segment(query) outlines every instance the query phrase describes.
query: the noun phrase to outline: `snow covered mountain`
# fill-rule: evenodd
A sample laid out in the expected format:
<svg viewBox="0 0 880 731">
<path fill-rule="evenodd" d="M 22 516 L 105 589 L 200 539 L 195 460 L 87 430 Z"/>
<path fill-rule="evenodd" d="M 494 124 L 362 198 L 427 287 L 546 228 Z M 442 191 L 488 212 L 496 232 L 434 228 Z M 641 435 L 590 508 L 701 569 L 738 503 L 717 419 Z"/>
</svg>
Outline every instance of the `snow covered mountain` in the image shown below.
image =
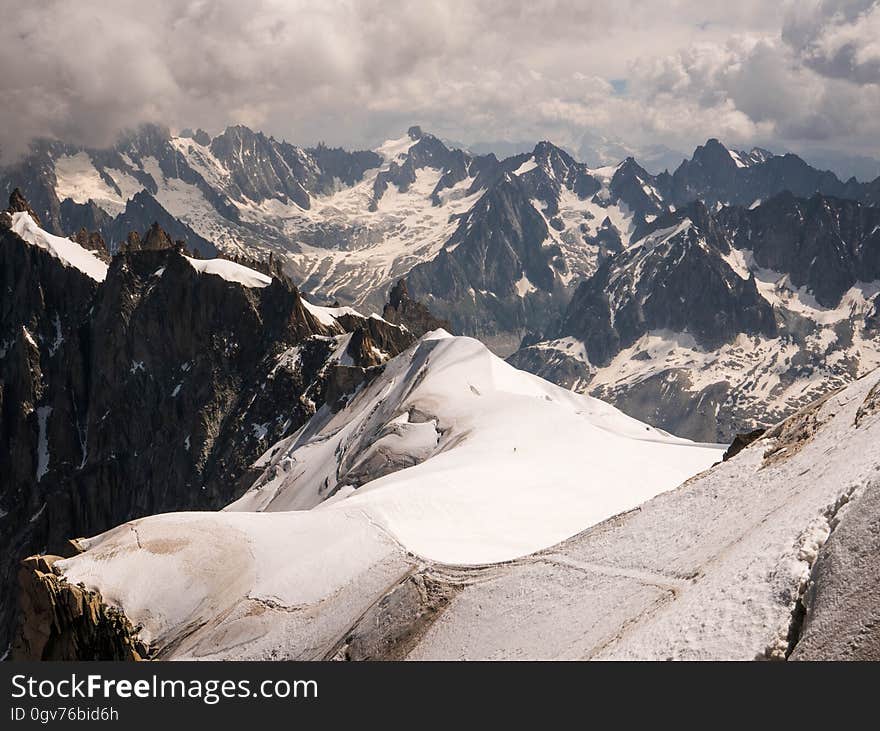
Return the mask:
<svg viewBox="0 0 880 731">
<path fill-rule="evenodd" d="M 16 592 L 12 590 L 19 558 L 36 550 L 59 550 L 71 535 L 104 530 L 124 520 L 164 510 L 222 507 L 251 484 L 246 475 L 252 462 L 277 440 L 296 431 L 326 401 L 334 401 L 361 383 L 371 370 L 406 347 L 434 321 L 399 288 L 387 314 L 399 325 L 346 308 L 324 308 L 306 302 L 288 281 L 230 260 L 190 258 L 177 249 L 165 233 L 153 228 L 139 240 L 143 246 L 123 249 L 108 263 L 75 241 L 47 233 L 23 198 L 14 195 L 10 211 L 0 213 L 0 364 L 0 460 L 3 476 L 0 516 L 0 647 L 8 644 Z"/>
<path fill-rule="evenodd" d="M 260 461 L 268 472 L 242 500 L 220 513 L 177 513 L 144 518 L 76 543 L 81 553 L 66 559 L 50 556 L 29 558 L 24 578 L 32 606 L 41 608 L 22 629 L 16 650 L 22 655 L 153 657 L 160 659 L 524 659 L 779 659 L 876 658 L 876 633 L 871 631 L 877 562 L 852 559 L 854 551 L 876 551 L 877 441 L 880 424 L 880 370 L 813 403 L 735 455 L 668 491 L 679 478 L 714 461 L 719 451 L 667 437 L 593 400 L 563 391 L 504 365 L 474 341 L 434 333 L 387 365 L 381 376 L 334 415 L 319 413 L 298 435 L 273 447 Z M 342 486 L 366 461 L 381 466 L 387 458 L 400 469 L 352 490 Z M 532 450 L 552 457 L 573 438 L 579 443 L 562 467 L 553 459 L 533 459 Z M 88 607 L 89 626 L 72 620 L 69 605 Z M 294 503 L 324 500 L 311 510 L 287 511 Z M 585 530 L 559 544 L 547 546 L 580 524 Z M 640 462 L 639 479 L 631 482 L 630 457 Z M 544 416 L 565 427 L 548 433 Z M 489 400 L 478 414 L 468 402 Z"/>
<path fill-rule="evenodd" d="M 674 433 L 702 440 L 730 441 L 736 432 L 772 424 L 820 395 L 880 366 L 880 208 L 818 195 L 804 201 L 785 192 L 757 207 L 725 207 L 713 213 L 699 202 L 657 218 L 644 235 L 619 254 L 606 260 L 596 274 L 578 287 L 557 329 L 547 338 L 530 343 L 511 357 L 511 362 L 568 387 L 606 399 L 628 413 Z"/>
<path fill-rule="evenodd" d="M 874 204 L 880 199 L 880 183 L 841 182 L 833 174 L 816 171 L 794 155 L 776 156 L 762 150 L 736 153 L 712 139 L 672 174 L 651 175 L 630 158 L 616 166 L 591 169 L 547 141 L 504 160 L 453 149 L 417 127 L 371 151 L 350 152 L 319 146 L 308 150 L 236 125 L 213 138 L 202 131 L 176 134 L 148 125 L 108 150 L 81 149 L 55 142 L 38 143 L 29 157 L 0 175 L 0 191 L 21 187 L 50 233 L 65 236 L 99 231 L 111 253 L 123 245 L 130 231 L 146 231 L 153 222 L 203 256 L 225 255 L 261 259 L 270 252 L 303 291 L 320 300 L 373 309 L 381 307 L 385 291 L 400 277 L 407 276 L 414 294 L 461 333 L 479 337 L 500 354 L 510 354 L 528 332 L 546 333 L 561 315 L 577 283 L 595 272 L 601 259 L 641 237 L 654 218 L 699 198 L 709 204 L 751 205 L 785 190 L 807 197 L 817 192 Z"/>
<path fill-rule="evenodd" d="M 55 564 L 73 585 L 84 584 L 142 628 L 139 637 L 156 656 L 168 658 L 319 658 L 332 649 L 339 631 L 369 608 L 375 592 L 395 581 L 415 553 L 423 560 L 476 564 L 509 560 L 548 546 L 670 488 L 722 458 L 723 447 L 697 444 L 670 436 L 634 420 L 599 401 L 564 390 L 506 364 L 477 341 L 434 330 L 393 360 L 337 409 L 327 403 L 299 431 L 273 445 L 254 465 L 263 472 L 241 498 L 220 513 L 173 513 L 127 523 L 96 538 L 78 541 L 83 554 Z M 327 600 L 335 607 L 329 613 L 313 609 Z M 21 648 L 39 654 L 42 648 Z"/>
</svg>

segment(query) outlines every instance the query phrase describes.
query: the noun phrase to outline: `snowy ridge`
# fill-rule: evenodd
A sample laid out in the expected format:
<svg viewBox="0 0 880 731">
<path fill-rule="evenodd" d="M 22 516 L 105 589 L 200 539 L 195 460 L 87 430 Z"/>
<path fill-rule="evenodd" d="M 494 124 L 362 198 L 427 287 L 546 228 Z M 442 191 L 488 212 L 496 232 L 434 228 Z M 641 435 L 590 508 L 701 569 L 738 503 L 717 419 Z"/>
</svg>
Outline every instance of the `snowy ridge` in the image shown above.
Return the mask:
<svg viewBox="0 0 880 731">
<path fill-rule="evenodd" d="M 782 659 L 792 651 L 792 616 L 809 583 L 820 550 L 854 501 L 874 485 L 878 464 L 876 450 L 880 370 L 800 412 L 734 458 L 631 510 L 543 551 L 498 566 L 455 567 L 412 558 L 393 531 L 406 513 L 377 514 L 370 497 L 381 488 L 360 487 L 364 500 L 344 496 L 311 511 L 180 513 L 137 520 L 82 543 L 85 553 L 55 563 L 69 581 L 100 589 L 104 598 L 144 628 L 139 633 L 163 659 L 298 659 L 407 657 L 413 659 Z M 414 579 L 429 583 L 443 610 L 426 614 L 426 625 L 402 648 L 393 641 L 425 607 L 417 592 L 382 601 Z M 432 505 L 431 520 L 455 530 L 460 514 L 449 503 Z M 605 425 L 624 437 L 631 428 L 609 409 Z M 533 398 L 538 394 L 520 384 L 516 397 Z M 532 527 L 541 531 L 545 514 L 533 513 Z M 504 504 L 517 502 L 516 490 L 507 490 Z M 410 484 L 396 507 L 421 486 Z M 504 520 L 506 509 L 495 506 L 495 517 Z M 432 347 L 456 347 L 446 338 Z M 397 600 L 409 611 L 394 614 Z"/>
<path fill-rule="evenodd" d="M 719 459 L 720 447 L 683 441 L 643 425 L 601 402 L 566 391 L 506 365 L 476 341 L 436 332 L 388 363 L 384 373 L 354 395 L 337 415 L 324 408 L 301 431 L 272 447 L 258 463 L 266 469 L 253 488 L 224 512 L 161 515 L 138 520 L 82 542 L 86 553 L 59 563 L 67 579 L 100 589 L 105 600 L 122 608 L 133 621 L 143 624 L 142 636 L 158 648 L 178 641 L 172 657 L 319 657 L 329 639 L 362 614 L 374 597 L 411 566 L 405 549 L 430 559 L 471 563 L 506 560 L 548 545 L 667 489 Z M 340 606 L 317 615 L 297 609 L 331 601 Z M 279 615 L 272 607 L 288 607 Z"/>
<path fill-rule="evenodd" d="M 324 407 L 301 431 L 270 449 L 260 462 L 266 469 L 250 491 L 227 509 L 241 511 L 281 511 L 313 508 L 331 497 L 334 505 L 364 508 L 412 551 L 438 560 L 474 563 L 510 559 L 562 539 L 587 524 L 634 505 L 660 490 L 668 488 L 717 459 L 717 448 L 674 438 L 634 420 L 599 401 L 571 393 L 508 366 L 475 340 L 450 337 L 441 331 L 427 335 L 418 346 L 390 362 L 382 376 L 355 395 L 343 410 L 334 414 Z M 455 519 L 450 523 L 432 519 L 438 511 Z M 534 510 L 545 515 L 537 527 Z"/>
<path fill-rule="evenodd" d="M 409 659 L 512 659 L 524 657 L 554 659 L 730 660 L 785 659 L 798 639 L 792 630 L 793 614 L 809 583 L 819 549 L 860 495 L 875 489 L 879 455 L 873 445 L 880 429 L 875 400 L 869 418 L 856 419 L 877 394 L 880 370 L 810 406 L 729 461 L 615 519 L 558 546 L 493 573 L 459 572 L 451 578 L 466 585 L 408 655 Z"/>
<path fill-rule="evenodd" d="M 12 230 L 25 241 L 46 251 L 66 265 L 74 267 L 96 281 L 101 282 L 106 278 L 108 266 L 90 251 L 69 239 L 52 235 L 37 226 L 32 217 L 27 212 L 17 212 L 12 214 Z"/>
<path fill-rule="evenodd" d="M 271 277 L 255 270 L 232 261 L 221 259 L 213 259 L 205 260 L 192 258 L 184 256 L 187 262 L 197 271 L 203 274 L 209 274 L 218 276 L 228 281 L 238 283 L 250 288 L 260 288 L 268 286 L 273 281 Z"/>
</svg>

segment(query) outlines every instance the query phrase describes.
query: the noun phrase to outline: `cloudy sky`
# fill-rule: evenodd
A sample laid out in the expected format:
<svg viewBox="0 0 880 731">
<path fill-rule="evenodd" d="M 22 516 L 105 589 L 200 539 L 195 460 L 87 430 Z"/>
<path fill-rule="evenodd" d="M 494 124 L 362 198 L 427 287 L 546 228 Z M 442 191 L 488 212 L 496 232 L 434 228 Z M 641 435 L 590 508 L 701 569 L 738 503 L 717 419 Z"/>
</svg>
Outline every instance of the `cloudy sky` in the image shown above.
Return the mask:
<svg viewBox="0 0 880 731">
<path fill-rule="evenodd" d="M 442 136 L 465 144 L 550 139 L 586 157 L 628 151 L 656 159 L 689 151 L 712 135 L 736 147 L 759 145 L 826 159 L 846 173 L 855 163 L 849 158 L 880 158 L 880 3 L 876 0 L 804 0 L 782 3 L 765 0 L 617 0 L 613 3 L 568 0 L 180 0 L 30 0 L 4 16 L 0 29 L 0 92 L 4 96 L 0 144 L 7 158 L 21 150 L 34 135 L 99 146 L 110 142 L 121 130 L 154 120 L 175 128 L 200 126 L 213 133 L 238 121 L 293 142 L 372 146 L 416 123 Z"/>
</svg>

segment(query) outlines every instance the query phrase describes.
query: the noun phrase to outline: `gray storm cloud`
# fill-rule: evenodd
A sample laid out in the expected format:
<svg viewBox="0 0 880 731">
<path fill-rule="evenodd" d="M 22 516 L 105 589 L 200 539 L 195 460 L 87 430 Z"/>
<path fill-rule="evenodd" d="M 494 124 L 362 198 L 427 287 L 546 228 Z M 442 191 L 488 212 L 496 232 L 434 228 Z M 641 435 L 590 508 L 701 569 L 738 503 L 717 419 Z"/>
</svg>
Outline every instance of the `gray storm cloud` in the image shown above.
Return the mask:
<svg viewBox="0 0 880 731">
<path fill-rule="evenodd" d="M 735 144 L 757 143 L 795 149 L 821 139 L 826 148 L 878 155 L 878 2 L 798 2 L 784 6 L 753 0 L 735 4 L 697 1 L 593 3 L 569 1 L 344 0 L 323 2 L 202 0 L 102 1 L 33 0 L 5 16 L 0 28 L 0 93 L 4 99 L 0 144 L 5 160 L 23 151 L 34 137 L 48 137 L 93 146 L 107 145 L 123 130 L 148 121 L 218 130 L 230 123 L 244 123 L 299 143 L 327 142 L 349 146 L 369 146 L 417 122 L 442 135 L 466 142 L 549 138 L 577 149 L 584 140 L 626 141 L 635 150 L 656 144 L 685 150 L 713 135 Z"/>
</svg>

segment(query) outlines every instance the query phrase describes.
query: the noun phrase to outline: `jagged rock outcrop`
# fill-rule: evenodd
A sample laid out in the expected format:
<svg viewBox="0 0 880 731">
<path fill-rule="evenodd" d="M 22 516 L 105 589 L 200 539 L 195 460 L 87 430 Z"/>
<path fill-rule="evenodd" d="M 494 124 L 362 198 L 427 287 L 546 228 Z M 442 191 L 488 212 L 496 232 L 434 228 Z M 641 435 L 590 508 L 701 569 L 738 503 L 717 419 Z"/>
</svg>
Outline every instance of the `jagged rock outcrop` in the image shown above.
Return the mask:
<svg viewBox="0 0 880 731">
<path fill-rule="evenodd" d="M 452 334 L 453 328 L 447 320 L 435 317 L 425 305 L 410 298 L 405 279 L 400 279 L 389 292 L 389 301 L 383 309 L 383 318 L 389 322 L 404 326 L 417 337 L 418 337 L 432 330 L 443 328 Z"/>
<path fill-rule="evenodd" d="M 121 611 L 105 604 L 99 592 L 90 591 L 81 586 L 73 585 L 55 574 L 52 567 L 59 556 L 39 555 L 24 560 L 19 571 L 19 596 L 21 621 L 17 630 L 12 651 L 12 660 L 70 661 L 75 660 L 135 661 L 147 658 L 147 649 L 137 637 L 137 631 Z"/>
<path fill-rule="evenodd" d="M 535 166 L 517 176 L 528 193 L 528 198 L 544 201 L 546 214 L 551 218 L 559 213 L 559 200 L 565 188 L 581 199 L 590 198 L 602 188 L 601 184 L 590 172 L 587 166 L 574 160 L 567 152 L 547 141 L 537 143 L 532 153 L 516 156 L 503 163 L 501 167 L 507 172 L 512 174 L 524 164 Z"/>
<path fill-rule="evenodd" d="M 871 183 L 860 183 L 854 179 L 843 182 L 833 172 L 816 170 L 795 154 L 775 155 L 756 148 L 750 153 L 730 151 L 716 139 L 710 139 L 703 145 L 697 147 L 691 159 L 683 161 L 672 175 L 668 195 L 672 203 L 680 205 L 700 199 L 712 207 L 719 202 L 726 205 L 750 205 L 757 200 L 766 200 L 783 191 L 788 191 L 797 197 L 810 197 L 815 193 L 870 202 L 873 189 Z"/>
<path fill-rule="evenodd" d="M 723 456 L 723 462 L 732 458 L 755 441 L 763 436 L 767 430 L 763 428 L 758 428 L 746 433 L 740 433 L 736 435 L 732 443 Z"/>
<path fill-rule="evenodd" d="M 800 199 L 789 193 L 783 193 L 752 209 L 735 207 L 723 209 L 715 216 L 734 248 L 752 253 L 756 266 L 788 275 L 791 285 L 796 288 L 805 287 L 821 305 L 832 308 L 838 305 L 843 294 L 858 282 L 872 282 L 880 279 L 880 209 L 854 201 L 815 195 L 806 200 Z"/>
<path fill-rule="evenodd" d="M 124 211 L 116 217 L 105 222 L 99 228 L 111 253 L 116 253 L 121 247 L 138 248 L 143 245 L 139 242 L 131 242 L 130 237 L 131 232 L 147 232 L 155 226 L 162 231 L 167 239 L 174 241 L 183 240 L 186 250 L 202 258 L 211 258 L 218 255 L 217 247 L 171 215 L 148 192 L 142 191 L 133 196 L 126 204 Z"/>
<path fill-rule="evenodd" d="M 454 235 L 435 259 L 413 268 L 407 277 L 408 288 L 434 312 L 450 321 L 457 331 L 473 334 L 490 342 L 516 332 L 516 343 L 530 324 L 546 325 L 556 312 L 548 304 L 557 281 L 552 263 L 560 253 L 558 247 L 546 244 L 548 229 L 544 218 L 529 204 L 526 191 L 516 178 L 507 176 L 482 197 L 466 217 L 462 218 Z M 536 296 L 529 297 L 517 286 L 520 281 Z"/>
<path fill-rule="evenodd" d="M 5 229 L 0 229 L 0 285 L 7 294 L 0 301 L 0 459 L 4 466 L 4 488 L 0 500 L 0 532 L 3 558 L 0 562 L 0 646 L 8 643 L 17 560 L 37 550 L 57 551 L 71 536 L 91 534 L 136 516 L 188 508 L 220 508 L 248 488 L 248 468 L 269 444 L 302 426 L 331 393 L 336 399 L 358 380 L 341 381 L 335 370 L 343 367 L 360 377 L 413 342 L 413 333 L 379 319 L 353 316 L 317 320 L 288 280 L 265 277 L 232 262 L 224 262 L 216 274 L 200 271 L 170 243 L 170 237 L 156 225 L 143 239 L 148 245 L 116 254 L 102 283 Z M 243 271 L 250 285 L 234 281 Z M 337 363 L 344 351 L 347 364 Z"/>
<path fill-rule="evenodd" d="M 699 201 L 641 223 L 640 237 L 626 248 L 603 259 L 596 273 L 578 287 L 558 326 L 522 344 L 509 362 L 567 387 L 591 393 L 656 426 L 696 440 L 730 441 L 736 434 L 772 424 L 823 394 L 862 375 L 880 352 L 876 315 L 878 299 L 873 282 L 880 278 L 880 210 L 855 201 L 816 196 L 806 201 L 783 193 L 757 207 L 725 207 L 712 212 Z"/>
<path fill-rule="evenodd" d="M 27 212 L 39 227 L 41 223 L 40 218 L 22 194 L 20 188 L 15 188 L 10 195 L 9 202 L 8 213 L 21 212 Z"/>
<path fill-rule="evenodd" d="M 102 261 L 110 263 L 111 256 L 106 246 L 106 244 L 101 234 L 96 231 L 89 231 L 83 226 L 70 238 L 85 249 L 94 252 Z"/>
<path fill-rule="evenodd" d="M 311 159 L 298 148 L 238 125 L 227 129 L 210 142 L 211 152 L 228 167 L 231 174 L 231 195 L 238 199 L 247 198 L 257 202 L 280 196 L 292 200 L 301 207 L 307 209 L 310 205 L 309 188 L 313 188 L 317 175 L 317 171 Z"/>
<path fill-rule="evenodd" d="M 585 343 L 590 363 L 604 366 L 620 351 L 649 331 L 663 329 L 691 334 L 702 348 L 711 349 L 732 341 L 739 333 L 773 336 L 777 331 L 772 307 L 759 293 L 753 275 L 745 280 L 728 265 L 723 256 L 729 249 L 722 239 L 720 246 L 712 233 L 686 215 L 673 226 L 665 226 L 666 221 L 658 222 L 655 233 L 648 235 L 641 244 L 605 262 L 594 277 L 579 286 L 560 325 L 560 337 L 572 336 Z M 698 203 L 695 219 L 706 218 L 705 209 Z"/>
</svg>

